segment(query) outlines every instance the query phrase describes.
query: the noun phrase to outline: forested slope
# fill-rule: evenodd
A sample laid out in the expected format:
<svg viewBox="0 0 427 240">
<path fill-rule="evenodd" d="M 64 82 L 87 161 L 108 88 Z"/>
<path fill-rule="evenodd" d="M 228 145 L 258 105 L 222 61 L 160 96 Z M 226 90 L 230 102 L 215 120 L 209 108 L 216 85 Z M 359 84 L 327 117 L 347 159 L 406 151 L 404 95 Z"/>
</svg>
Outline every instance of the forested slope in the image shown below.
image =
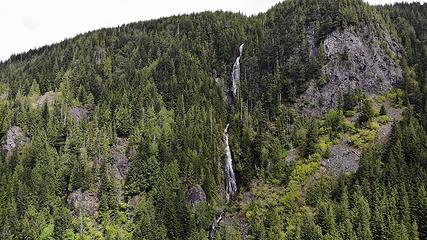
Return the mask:
<svg viewBox="0 0 427 240">
<path fill-rule="evenodd" d="M 268 11 L 252 17 L 226 12 L 208 12 L 164 18 L 85 33 L 59 43 L 16 55 L 0 65 L 0 137 L 4 151 L 0 156 L 0 239 L 206 239 L 210 236 L 216 239 L 423 239 L 427 237 L 427 141 L 426 137 L 427 117 L 427 44 L 427 6 L 416 3 L 373 7 L 359 0 L 288 0 L 273 7 Z M 238 190 L 230 192 L 230 161 Z"/>
</svg>

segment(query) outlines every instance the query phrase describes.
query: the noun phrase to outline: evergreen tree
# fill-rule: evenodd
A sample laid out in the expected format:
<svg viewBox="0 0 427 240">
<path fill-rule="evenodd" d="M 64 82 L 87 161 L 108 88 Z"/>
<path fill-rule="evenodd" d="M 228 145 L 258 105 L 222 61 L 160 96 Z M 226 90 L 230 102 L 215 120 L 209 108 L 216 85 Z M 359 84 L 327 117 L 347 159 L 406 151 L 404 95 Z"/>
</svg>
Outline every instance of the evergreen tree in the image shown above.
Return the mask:
<svg viewBox="0 0 427 240">
<path fill-rule="evenodd" d="M 152 201 L 149 197 L 144 197 L 140 202 L 138 206 L 137 212 L 137 223 L 135 231 L 133 235 L 133 239 L 161 240 L 168 239 L 166 233 L 167 233 L 166 228 L 163 224 L 159 223 L 158 219 L 156 217 L 156 213 Z"/>
<path fill-rule="evenodd" d="M 387 112 L 385 107 L 384 104 L 382 105 L 381 106 L 379 114 L 382 116 L 388 115 L 387 114 Z"/>
<path fill-rule="evenodd" d="M 318 126 L 316 121 L 311 121 L 308 126 L 307 134 L 306 139 L 304 145 L 304 155 L 306 158 L 312 154 L 316 152 L 316 145 L 318 141 Z"/>
<path fill-rule="evenodd" d="M 70 214 L 68 210 L 64 207 L 61 207 L 55 210 L 53 219 L 54 221 L 54 228 L 53 235 L 54 239 L 62 239 L 64 238 L 64 234 L 69 225 L 71 221 L 70 218 Z"/>
<path fill-rule="evenodd" d="M 359 117 L 359 124 L 363 125 L 370 120 L 371 120 L 374 115 L 373 108 L 372 109 L 372 104 L 371 100 L 367 99 L 366 98 L 363 102 L 361 111 L 361 115 Z"/>
</svg>

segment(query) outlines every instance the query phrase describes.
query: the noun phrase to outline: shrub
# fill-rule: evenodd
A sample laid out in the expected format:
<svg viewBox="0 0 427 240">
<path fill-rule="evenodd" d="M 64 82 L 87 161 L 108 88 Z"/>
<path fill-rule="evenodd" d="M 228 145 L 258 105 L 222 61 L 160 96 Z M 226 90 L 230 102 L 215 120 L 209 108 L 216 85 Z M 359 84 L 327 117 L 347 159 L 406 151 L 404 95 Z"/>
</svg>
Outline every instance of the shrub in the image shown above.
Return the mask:
<svg viewBox="0 0 427 240">
<path fill-rule="evenodd" d="M 387 124 L 390 120 L 390 118 L 386 115 L 381 115 L 383 116 L 379 116 L 378 119 L 377 119 L 380 124 Z"/>
<path fill-rule="evenodd" d="M 330 147 L 334 144 L 334 142 L 330 140 L 327 136 L 322 136 L 321 138 L 320 136 L 319 142 L 317 146 L 319 152 L 321 156 L 325 158 L 329 157 L 330 152 L 329 151 Z"/>
<path fill-rule="evenodd" d="M 353 117 L 356 113 L 356 111 L 354 110 L 347 110 L 347 112 L 346 110 L 344 114 L 345 116 L 346 117 Z"/>
<path fill-rule="evenodd" d="M 358 148 L 364 148 L 368 146 L 368 144 L 374 140 L 376 135 L 376 130 L 362 129 L 356 134 L 350 137 L 350 143 L 354 146 Z"/>
<path fill-rule="evenodd" d="M 382 105 L 380 110 L 379 115 L 382 116 L 387 115 L 387 113 L 384 105 Z"/>
<path fill-rule="evenodd" d="M 402 89 L 393 89 L 393 90 L 386 94 L 385 97 L 391 101 L 394 105 L 396 107 L 401 107 L 403 106 L 404 92 Z"/>
<path fill-rule="evenodd" d="M 355 133 L 357 130 L 355 124 L 350 121 L 346 120 L 344 120 L 344 128 L 348 131 Z"/>
<path fill-rule="evenodd" d="M 309 159 L 308 157 L 309 162 L 318 162 L 322 159 L 322 155 L 319 153 L 317 152 L 309 156 Z"/>
<path fill-rule="evenodd" d="M 373 121 L 369 121 L 367 124 L 367 128 L 371 130 L 378 130 L 380 126 L 379 125 L 378 123 Z"/>
<path fill-rule="evenodd" d="M 344 117 L 342 112 L 341 111 L 331 110 L 326 114 L 324 122 L 324 125 L 332 139 L 337 137 L 337 133 L 341 132 L 345 129 L 344 126 Z"/>
<path fill-rule="evenodd" d="M 288 150 L 286 149 L 281 149 L 278 154 L 279 154 L 279 159 L 286 159 L 288 155 Z"/>
<path fill-rule="evenodd" d="M 364 125 L 374 116 L 374 111 L 372 105 L 372 101 L 369 99 L 365 99 L 367 100 L 363 101 L 362 109 L 361 114 L 359 117 L 359 124 Z"/>
<path fill-rule="evenodd" d="M 310 162 L 310 163 L 298 165 L 292 172 L 291 177 L 290 179 L 299 182 L 303 182 L 307 177 L 311 175 L 320 167 L 320 163 L 318 162 Z"/>
</svg>

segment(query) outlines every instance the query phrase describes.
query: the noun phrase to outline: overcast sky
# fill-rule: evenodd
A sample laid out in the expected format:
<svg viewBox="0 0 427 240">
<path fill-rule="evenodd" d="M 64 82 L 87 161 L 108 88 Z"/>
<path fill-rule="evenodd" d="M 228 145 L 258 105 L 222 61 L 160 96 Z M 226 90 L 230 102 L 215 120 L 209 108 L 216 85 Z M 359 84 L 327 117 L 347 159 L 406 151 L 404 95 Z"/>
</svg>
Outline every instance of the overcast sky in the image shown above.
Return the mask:
<svg viewBox="0 0 427 240">
<path fill-rule="evenodd" d="M 227 10 L 244 13 L 250 15 L 265 11 L 275 4 L 282 1 L 278 0 L 148 0 L 66 0 L 0 0 L 0 60 L 7 60 L 12 53 L 18 53 L 27 51 L 33 48 L 57 42 L 84 32 L 105 27 L 111 27 L 136 21 L 150 19 L 178 14 L 197 12 L 208 10 Z M 397 2 L 393 0 L 367 0 L 372 4 L 383 4 Z M 417 0 L 423 2 L 427 0 Z"/>
</svg>

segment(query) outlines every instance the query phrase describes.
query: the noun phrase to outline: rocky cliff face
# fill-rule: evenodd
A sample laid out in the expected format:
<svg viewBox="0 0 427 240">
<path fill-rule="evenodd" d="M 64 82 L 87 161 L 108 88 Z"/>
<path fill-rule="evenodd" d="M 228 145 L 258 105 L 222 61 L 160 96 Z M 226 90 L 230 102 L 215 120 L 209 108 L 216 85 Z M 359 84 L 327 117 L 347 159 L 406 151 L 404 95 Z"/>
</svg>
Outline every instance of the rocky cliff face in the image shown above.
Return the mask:
<svg viewBox="0 0 427 240">
<path fill-rule="evenodd" d="M 17 126 L 12 126 L 8 131 L 6 137 L 6 142 L 3 146 L 3 149 L 6 160 L 9 160 L 12 156 L 15 150 L 15 149 L 19 149 L 21 147 L 30 142 L 30 139 L 26 136 L 25 135 L 21 128 Z"/>
<path fill-rule="evenodd" d="M 375 34 L 365 26 L 360 32 L 351 27 L 343 30 L 336 30 L 329 35 L 319 47 L 323 48 L 327 62 L 322 68 L 322 72 L 327 82 L 320 85 L 318 81 L 313 81 L 305 92 L 300 98 L 297 103 L 297 107 L 301 110 L 303 114 L 323 114 L 329 109 L 337 107 L 340 94 L 344 94 L 349 88 L 354 89 L 361 89 L 366 95 L 373 95 L 382 94 L 392 89 L 393 86 L 397 84 L 402 77 L 402 71 L 396 59 L 400 54 L 400 45 L 398 41 L 391 36 L 389 32 L 383 31 Z"/>
</svg>

